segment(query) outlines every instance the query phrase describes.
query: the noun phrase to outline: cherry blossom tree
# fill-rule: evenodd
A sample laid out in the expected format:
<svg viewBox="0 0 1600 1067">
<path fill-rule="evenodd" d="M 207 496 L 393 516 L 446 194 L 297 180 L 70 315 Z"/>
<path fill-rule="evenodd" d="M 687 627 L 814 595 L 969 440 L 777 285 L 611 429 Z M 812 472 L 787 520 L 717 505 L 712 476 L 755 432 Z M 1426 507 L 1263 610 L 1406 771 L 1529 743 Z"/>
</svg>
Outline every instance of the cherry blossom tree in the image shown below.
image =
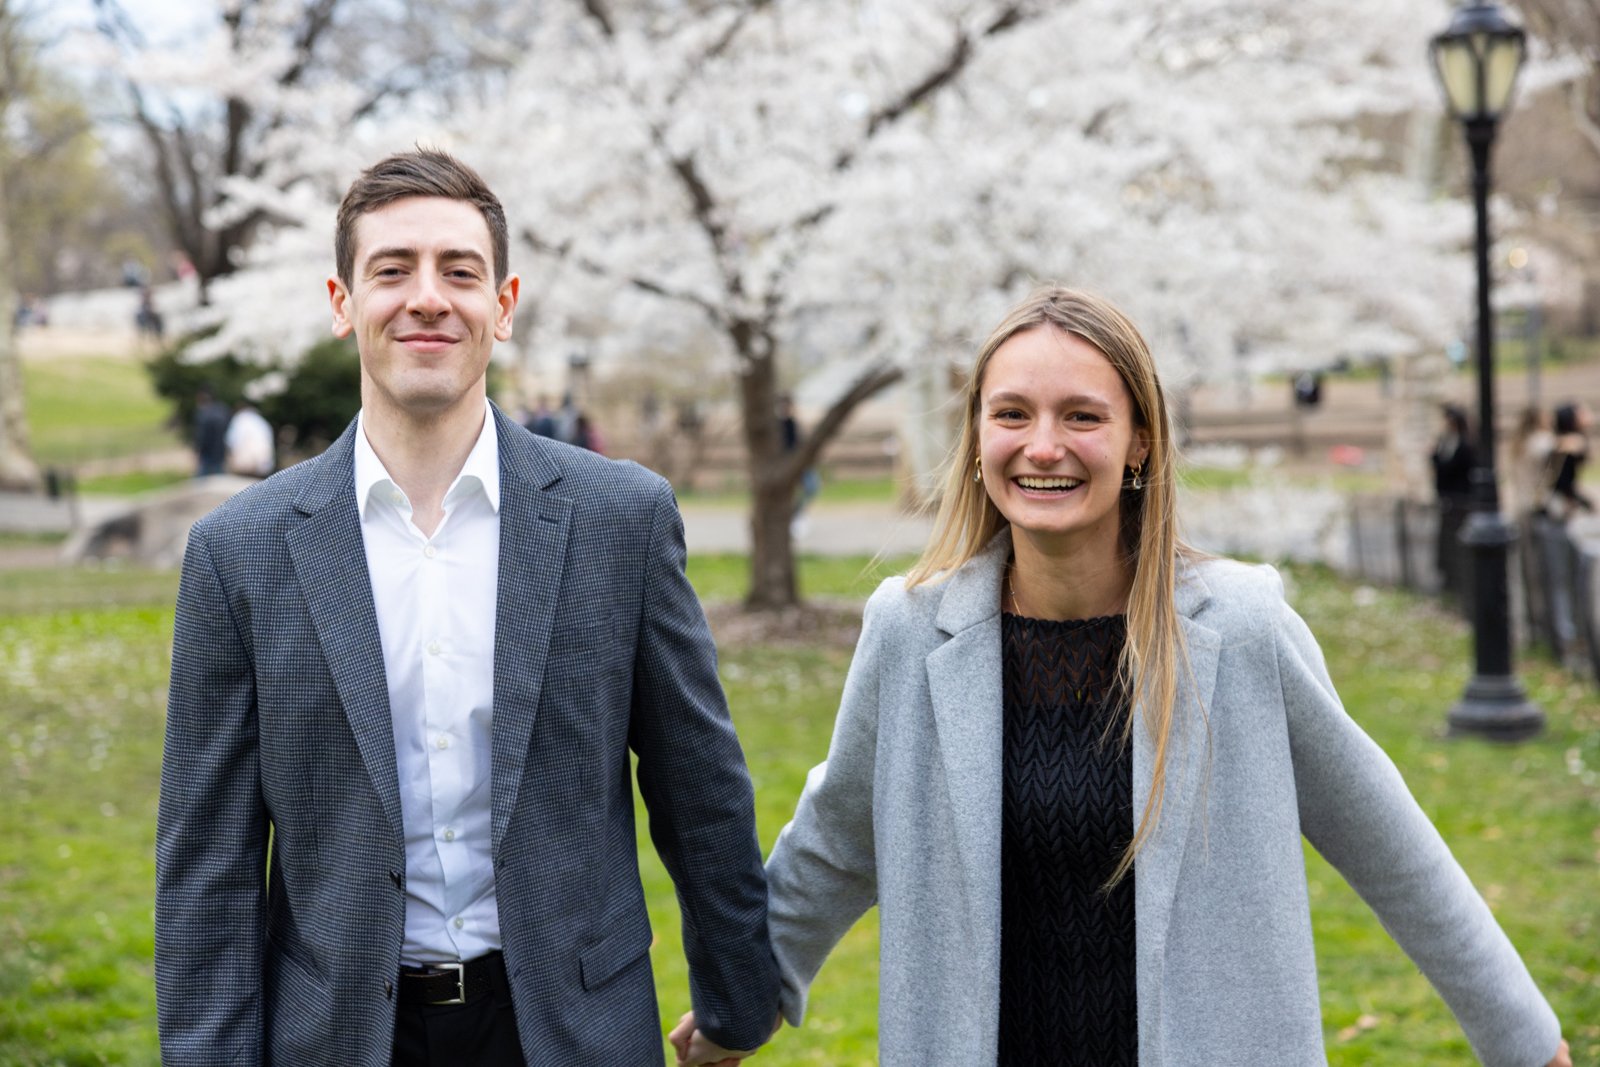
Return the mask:
<svg viewBox="0 0 1600 1067">
<path fill-rule="evenodd" d="M 1147 0 L 708 0 L 698 3 L 555 0 L 541 5 L 500 94 L 418 122 L 402 116 L 295 154 L 333 160 L 359 148 L 429 141 L 457 151 L 483 171 L 509 204 L 525 285 L 522 344 L 546 353 L 588 348 L 596 365 L 622 365 L 637 350 L 715 337 L 717 367 L 735 382 L 753 497 L 751 607 L 782 607 L 797 600 L 789 510 L 798 480 L 864 400 L 908 374 L 941 380 L 1010 301 L 1038 279 L 1081 285 L 1112 296 L 1146 327 L 1172 383 L 1407 351 L 1454 336 L 1465 269 L 1451 251 L 1467 234 L 1460 205 L 1436 201 L 1404 175 L 1387 130 L 1416 108 L 1438 108 L 1425 60 L 1426 39 L 1446 15 L 1440 2 L 1207 0 L 1177 6 Z M 325 260 L 332 205 L 312 188 L 240 187 L 237 208 L 268 206 L 288 224 L 257 248 L 249 282 L 222 303 L 230 314 L 216 346 L 303 342 L 282 324 L 294 306 L 320 327 L 326 314 L 289 290 L 315 245 Z M 841 390 L 796 452 L 784 452 L 776 414 L 777 393 L 828 363 L 845 368 Z"/>
</svg>

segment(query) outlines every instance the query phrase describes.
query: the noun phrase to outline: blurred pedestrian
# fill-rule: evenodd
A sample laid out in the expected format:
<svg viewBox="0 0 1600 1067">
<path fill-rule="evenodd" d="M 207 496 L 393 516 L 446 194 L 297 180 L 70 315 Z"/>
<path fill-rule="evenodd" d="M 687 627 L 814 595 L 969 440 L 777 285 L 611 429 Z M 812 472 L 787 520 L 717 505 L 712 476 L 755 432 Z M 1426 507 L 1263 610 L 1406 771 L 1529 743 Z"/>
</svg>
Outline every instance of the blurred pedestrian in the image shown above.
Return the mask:
<svg viewBox="0 0 1600 1067">
<path fill-rule="evenodd" d="M 541 437 L 555 438 L 557 433 L 556 417 L 551 408 L 548 396 L 541 395 L 538 399 L 534 410 L 526 414 L 523 425 L 531 432 Z"/>
<path fill-rule="evenodd" d="M 806 531 L 804 512 L 820 490 L 820 475 L 815 467 L 808 465 L 801 474 L 794 501 L 791 517 L 791 535 L 798 538 Z M 791 395 L 784 394 L 779 397 L 779 427 L 784 456 L 793 455 L 801 445 L 802 435 Z"/>
<path fill-rule="evenodd" d="M 1442 588 L 1447 594 L 1460 596 L 1465 576 L 1464 553 L 1459 543 L 1461 530 L 1472 505 L 1471 473 L 1476 461 L 1466 409 L 1454 404 L 1446 404 L 1441 407 L 1442 427 L 1431 456 L 1439 520 L 1436 553 L 1436 565 Z"/>
<path fill-rule="evenodd" d="M 572 433 L 570 443 L 593 452 L 604 455 L 605 451 L 604 440 L 594 420 L 586 413 L 579 411 L 574 417 Z"/>
<path fill-rule="evenodd" d="M 1554 430 L 1555 438 L 1551 458 L 1553 470 L 1549 509 L 1553 517 L 1563 521 L 1579 511 L 1594 512 L 1594 502 L 1580 490 L 1581 473 L 1588 454 L 1588 434 L 1592 425 L 1592 415 L 1586 404 L 1577 402 L 1562 405 L 1555 410 Z"/>
<path fill-rule="evenodd" d="M 192 444 L 197 456 L 197 476 L 202 477 L 224 473 L 227 455 L 226 437 L 231 415 L 230 408 L 218 399 L 212 385 L 202 385 L 196 391 L 196 408 L 193 421 Z"/>
<path fill-rule="evenodd" d="M 237 475 L 260 478 L 270 475 L 275 470 L 275 443 L 273 430 L 270 424 L 256 408 L 247 402 L 241 402 L 237 407 L 228 425 L 225 437 L 226 451 L 226 471 Z"/>
<path fill-rule="evenodd" d="M 577 445 L 578 423 L 581 413 L 573 394 L 569 391 L 563 394 L 560 408 L 553 416 L 553 437 L 565 443 Z"/>
<path fill-rule="evenodd" d="M 1318 406 L 1321 400 L 1323 375 L 1320 371 L 1307 370 L 1302 372 L 1294 379 L 1293 386 L 1294 401 L 1297 407 L 1310 409 Z"/>
<path fill-rule="evenodd" d="M 1518 521 L 1545 509 L 1551 485 L 1550 467 L 1555 440 L 1550 428 L 1550 419 L 1543 409 L 1530 405 L 1521 412 L 1510 446 L 1510 469 L 1507 485 L 1511 513 Z"/>
<path fill-rule="evenodd" d="M 141 340 L 148 339 L 158 344 L 164 339 L 164 318 L 155 306 L 152 290 L 147 286 L 141 289 L 140 300 L 135 316 L 135 326 Z"/>
</svg>

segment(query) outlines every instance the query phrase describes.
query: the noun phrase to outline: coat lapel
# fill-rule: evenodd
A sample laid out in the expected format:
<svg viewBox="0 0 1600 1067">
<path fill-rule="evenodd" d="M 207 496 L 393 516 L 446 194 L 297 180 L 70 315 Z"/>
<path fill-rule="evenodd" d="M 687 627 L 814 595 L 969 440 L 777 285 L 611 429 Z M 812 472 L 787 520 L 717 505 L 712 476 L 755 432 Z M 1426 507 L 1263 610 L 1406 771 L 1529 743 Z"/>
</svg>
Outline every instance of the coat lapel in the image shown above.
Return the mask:
<svg viewBox="0 0 1600 1067">
<path fill-rule="evenodd" d="M 1000 836 L 1002 811 L 1002 679 L 999 582 L 1010 547 L 1009 535 L 1001 534 L 974 560 L 954 573 L 946 583 L 935 623 L 951 637 L 926 657 L 930 696 L 949 794 L 972 927 L 981 931 L 997 924 L 999 905 Z"/>
<path fill-rule="evenodd" d="M 495 410 L 501 468 L 500 547 L 495 633 L 491 769 L 492 781 L 492 848 L 497 855 L 523 780 L 532 731 L 544 682 L 548 648 L 562 584 L 573 503 L 545 491 L 560 478 L 560 470 L 537 440 Z"/>
<path fill-rule="evenodd" d="M 1193 618 L 1210 596 L 1201 578 L 1191 571 L 1180 576 L 1176 599 L 1186 644 L 1188 663 L 1178 662 L 1178 692 L 1168 753 L 1162 808 L 1157 827 L 1138 856 L 1135 865 L 1136 956 L 1140 995 L 1139 1012 L 1141 1050 L 1159 1048 L 1160 993 L 1168 926 L 1194 811 L 1203 805 L 1210 741 L 1209 718 L 1214 712 L 1212 699 L 1221 641 L 1217 632 L 1195 622 Z M 1135 722 L 1133 751 L 1134 817 L 1136 824 L 1152 791 L 1156 746 L 1141 721 Z"/>
<path fill-rule="evenodd" d="M 354 487 L 353 464 L 355 422 L 316 462 L 315 473 L 295 505 L 307 517 L 284 538 L 315 632 L 366 769 L 398 843 L 404 842 L 391 717 L 384 661 Z"/>
</svg>

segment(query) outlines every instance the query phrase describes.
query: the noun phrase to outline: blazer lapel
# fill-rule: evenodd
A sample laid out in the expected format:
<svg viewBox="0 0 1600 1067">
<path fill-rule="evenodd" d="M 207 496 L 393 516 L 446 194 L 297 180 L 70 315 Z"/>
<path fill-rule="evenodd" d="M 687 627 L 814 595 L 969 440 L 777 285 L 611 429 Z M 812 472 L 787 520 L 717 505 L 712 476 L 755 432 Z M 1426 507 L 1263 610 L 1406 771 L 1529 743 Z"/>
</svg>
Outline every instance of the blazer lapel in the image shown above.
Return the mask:
<svg viewBox="0 0 1600 1067">
<path fill-rule="evenodd" d="M 1176 599 L 1187 647 L 1188 663 L 1178 662 L 1178 692 L 1168 752 L 1162 808 L 1157 827 L 1138 856 L 1135 867 L 1136 965 L 1139 972 L 1141 1048 L 1158 1049 L 1159 1033 L 1153 1028 L 1160 1017 L 1160 989 L 1168 925 L 1194 811 L 1203 804 L 1210 741 L 1209 720 L 1221 641 L 1218 633 L 1192 620 L 1210 594 L 1198 575 L 1191 573 L 1180 576 Z M 1155 745 L 1140 719 L 1133 726 L 1134 819 L 1137 824 L 1153 786 Z"/>
<path fill-rule="evenodd" d="M 500 546 L 494 657 L 494 707 L 491 750 L 492 800 L 492 848 L 497 855 L 522 782 L 546 669 L 548 648 L 563 578 L 573 503 L 544 491 L 560 479 L 560 470 L 538 441 L 495 409 L 501 467 Z"/>
<path fill-rule="evenodd" d="M 1002 533 L 979 555 L 947 580 L 935 623 L 951 637 L 926 657 L 930 696 L 949 793 L 970 917 L 975 930 L 988 929 L 998 917 L 1002 788 L 1002 680 L 999 581 L 1010 547 L 1009 535 Z"/>
<path fill-rule="evenodd" d="M 295 505 L 307 518 L 285 538 L 310 619 L 366 769 L 398 843 L 403 846 L 403 832 L 391 715 L 384 663 L 353 480 L 354 421 L 344 433 L 316 462 L 315 475 Z"/>
</svg>

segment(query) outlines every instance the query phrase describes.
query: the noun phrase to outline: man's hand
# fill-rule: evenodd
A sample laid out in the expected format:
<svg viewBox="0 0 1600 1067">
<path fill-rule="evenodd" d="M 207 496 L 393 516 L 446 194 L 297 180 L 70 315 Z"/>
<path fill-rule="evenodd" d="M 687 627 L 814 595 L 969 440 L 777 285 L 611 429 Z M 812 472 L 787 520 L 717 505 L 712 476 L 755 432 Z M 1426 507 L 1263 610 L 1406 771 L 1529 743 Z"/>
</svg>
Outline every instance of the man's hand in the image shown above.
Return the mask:
<svg viewBox="0 0 1600 1067">
<path fill-rule="evenodd" d="M 1572 1061 L 1570 1056 L 1568 1043 L 1563 1039 L 1558 1047 L 1556 1055 L 1549 1063 L 1546 1067 L 1572 1067 Z"/>
<path fill-rule="evenodd" d="M 684 1014 L 669 1035 L 669 1040 L 676 1051 L 678 1067 L 735 1067 L 740 1060 L 752 1054 L 754 1050 L 737 1051 L 724 1049 L 706 1037 L 695 1027 L 695 1014 L 691 1011 Z"/>
<path fill-rule="evenodd" d="M 676 1051 L 678 1067 L 736 1067 L 741 1060 L 754 1054 L 758 1050 L 726 1050 L 709 1039 L 696 1028 L 694 1012 L 690 1011 L 684 1014 L 669 1035 L 669 1040 Z M 773 1033 L 782 1025 L 781 1014 L 774 1022 Z"/>
</svg>

